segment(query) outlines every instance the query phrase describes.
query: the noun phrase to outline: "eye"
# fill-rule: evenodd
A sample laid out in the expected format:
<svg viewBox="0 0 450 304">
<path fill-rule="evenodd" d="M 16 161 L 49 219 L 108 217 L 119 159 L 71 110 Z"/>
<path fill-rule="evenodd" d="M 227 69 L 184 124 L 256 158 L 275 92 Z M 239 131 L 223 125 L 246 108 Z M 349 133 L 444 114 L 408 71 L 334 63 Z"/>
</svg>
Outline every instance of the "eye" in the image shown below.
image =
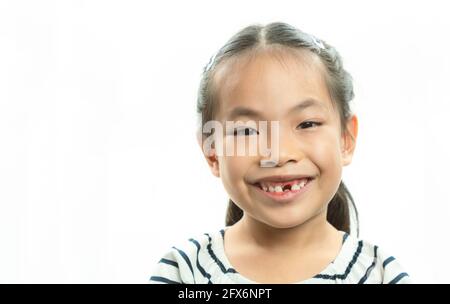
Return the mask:
<svg viewBox="0 0 450 304">
<path fill-rule="evenodd" d="M 304 122 L 298 125 L 297 128 L 300 127 L 301 129 L 305 129 L 313 127 L 315 124 L 315 126 L 319 126 L 323 124 L 319 122 L 309 121 L 305 121 L 307 122 Z"/>
<path fill-rule="evenodd" d="M 233 134 L 234 136 L 238 136 L 245 135 L 245 136 L 259 134 L 257 130 L 250 128 L 242 128 L 240 129 L 234 129 L 234 133 Z"/>
</svg>

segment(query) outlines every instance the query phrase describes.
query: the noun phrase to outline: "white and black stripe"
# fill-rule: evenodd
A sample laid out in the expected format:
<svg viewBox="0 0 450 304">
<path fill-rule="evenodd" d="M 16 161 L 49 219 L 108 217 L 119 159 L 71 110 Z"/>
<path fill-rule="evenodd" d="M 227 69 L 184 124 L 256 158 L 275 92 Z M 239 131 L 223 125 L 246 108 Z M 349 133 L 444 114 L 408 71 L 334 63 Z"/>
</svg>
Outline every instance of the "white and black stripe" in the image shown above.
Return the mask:
<svg viewBox="0 0 450 304">
<path fill-rule="evenodd" d="M 190 239 L 176 247 L 172 247 L 161 259 L 157 264 L 150 279 L 150 283 L 157 284 L 203 284 L 256 283 L 238 273 L 229 262 L 225 254 L 223 245 L 226 228 L 211 234 L 205 233 L 199 237 Z M 320 273 L 309 279 L 298 283 L 325 283 L 329 284 L 340 283 L 369 284 L 367 283 L 388 284 L 410 283 L 409 277 L 394 257 L 384 254 L 378 247 L 343 232 L 343 244 L 340 252 L 334 261 Z"/>
</svg>

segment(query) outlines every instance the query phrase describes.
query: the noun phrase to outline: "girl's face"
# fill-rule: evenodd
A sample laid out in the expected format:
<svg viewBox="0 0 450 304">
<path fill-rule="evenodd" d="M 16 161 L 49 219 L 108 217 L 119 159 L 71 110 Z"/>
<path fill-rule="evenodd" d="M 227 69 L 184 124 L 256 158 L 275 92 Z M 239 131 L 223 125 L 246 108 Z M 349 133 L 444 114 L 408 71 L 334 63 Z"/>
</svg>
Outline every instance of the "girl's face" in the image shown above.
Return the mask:
<svg viewBox="0 0 450 304">
<path fill-rule="evenodd" d="M 329 202 L 336 193 L 341 180 L 342 166 L 350 163 L 354 148 L 354 143 L 348 135 L 341 135 L 340 119 L 337 111 L 333 106 L 323 76 L 322 66 L 319 58 L 314 55 L 284 52 L 263 52 L 253 57 L 247 56 L 218 67 L 215 77 L 215 83 L 218 100 L 218 110 L 214 119 L 221 122 L 225 128 L 225 121 L 256 122 L 257 127 L 259 121 L 275 121 L 279 123 L 278 145 L 279 156 L 277 165 L 273 167 L 260 167 L 260 160 L 269 158 L 260 154 L 240 156 L 223 154 L 206 157 L 214 175 L 221 178 L 223 184 L 231 199 L 249 216 L 258 221 L 277 228 L 290 228 L 301 224 L 325 212 Z M 256 184 L 262 178 L 276 175 L 305 175 L 314 177 L 302 194 L 287 202 L 276 201 L 261 191 Z M 244 136 L 247 144 L 251 137 L 263 136 L 254 132 L 241 132 L 228 134 L 224 132 L 222 139 L 225 147 L 232 142 L 236 145 L 239 136 Z M 357 121 L 355 115 L 346 123 L 355 140 L 357 131 Z M 298 107 L 303 101 L 312 99 L 316 101 L 306 107 Z M 252 111 L 236 111 L 237 107 L 247 109 Z M 269 137 L 266 142 L 272 142 Z"/>
</svg>

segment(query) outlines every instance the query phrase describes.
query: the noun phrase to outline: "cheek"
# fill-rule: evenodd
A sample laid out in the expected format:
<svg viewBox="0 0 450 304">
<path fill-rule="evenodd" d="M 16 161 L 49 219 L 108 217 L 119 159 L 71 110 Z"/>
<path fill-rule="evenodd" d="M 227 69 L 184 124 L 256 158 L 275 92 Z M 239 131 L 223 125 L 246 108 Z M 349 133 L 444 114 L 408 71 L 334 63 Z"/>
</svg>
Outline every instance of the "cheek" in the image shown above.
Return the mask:
<svg viewBox="0 0 450 304">
<path fill-rule="evenodd" d="M 247 157 L 228 157 L 224 156 L 219 159 L 219 165 L 221 177 L 223 183 L 226 190 L 230 193 L 240 192 L 244 184 L 244 177 L 246 172 L 247 172 L 251 162 Z"/>
<path fill-rule="evenodd" d="M 340 179 L 342 170 L 341 161 L 340 147 L 338 137 L 334 134 L 323 134 L 323 136 L 315 140 L 311 146 L 312 148 L 310 155 L 311 159 L 320 170 L 320 174 L 329 177 L 327 178 Z"/>
<path fill-rule="evenodd" d="M 243 174 L 241 171 L 242 169 L 242 165 L 246 164 L 243 161 L 236 157 L 223 157 L 221 163 L 220 161 L 221 174 L 222 172 L 225 176 L 226 174 L 227 179 L 231 179 L 234 180 Z"/>
<path fill-rule="evenodd" d="M 328 136 L 318 137 L 315 141 L 311 143 L 308 157 L 311 161 L 317 167 L 319 176 L 317 182 L 317 208 L 322 208 L 324 203 L 328 203 L 333 198 L 337 191 L 342 178 L 342 167 L 341 162 L 339 141 L 336 135 L 328 134 Z"/>
</svg>

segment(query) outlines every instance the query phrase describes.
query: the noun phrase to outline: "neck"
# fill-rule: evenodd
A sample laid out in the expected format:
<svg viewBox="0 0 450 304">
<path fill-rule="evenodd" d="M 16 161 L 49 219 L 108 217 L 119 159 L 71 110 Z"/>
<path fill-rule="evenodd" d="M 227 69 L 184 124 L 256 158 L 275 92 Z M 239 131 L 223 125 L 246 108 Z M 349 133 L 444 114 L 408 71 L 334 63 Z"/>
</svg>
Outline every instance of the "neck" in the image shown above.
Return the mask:
<svg viewBox="0 0 450 304">
<path fill-rule="evenodd" d="M 282 254 L 293 252 L 293 247 L 302 250 L 309 248 L 319 246 L 333 239 L 339 238 L 339 232 L 330 224 L 326 221 L 326 210 L 300 225 L 288 228 L 276 228 L 268 225 L 253 218 L 245 213 L 240 221 L 235 224 L 240 231 L 244 241 L 248 244 L 264 251 Z"/>
</svg>

